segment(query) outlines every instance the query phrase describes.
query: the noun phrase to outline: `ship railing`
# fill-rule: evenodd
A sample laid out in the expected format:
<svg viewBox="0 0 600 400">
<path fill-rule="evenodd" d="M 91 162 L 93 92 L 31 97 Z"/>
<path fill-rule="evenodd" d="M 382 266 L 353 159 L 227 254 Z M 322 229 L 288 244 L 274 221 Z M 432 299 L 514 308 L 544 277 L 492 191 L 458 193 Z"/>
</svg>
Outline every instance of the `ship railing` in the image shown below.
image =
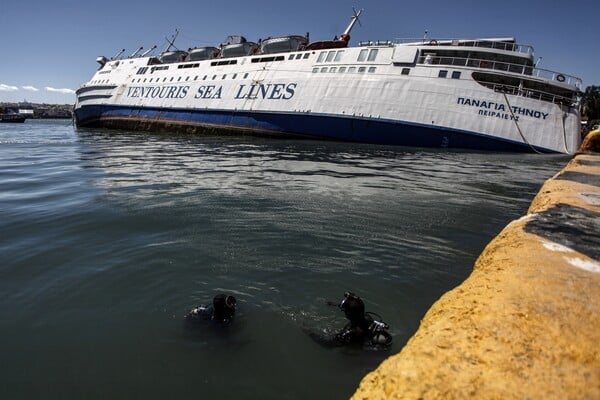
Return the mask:
<svg viewBox="0 0 600 400">
<path fill-rule="evenodd" d="M 567 105 L 573 107 L 577 106 L 579 102 L 579 97 L 576 96 L 570 97 L 563 96 L 539 90 L 519 87 L 511 85 L 488 82 L 483 82 L 485 86 L 490 88 L 497 92 L 520 96 L 553 103 Z"/>
<path fill-rule="evenodd" d="M 446 65 L 470 67 L 503 71 L 558 82 L 565 85 L 571 86 L 578 90 L 581 90 L 582 84 L 582 80 L 577 77 L 550 70 L 542 69 L 527 65 L 510 63 L 485 59 L 436 56 L 426 54 L 419 57 L 418 64 Z"/>
<path fill-rule="evenodd" d="M 527 55 L 533 55 L 534 50 L 532 46 L 498 40 L 484 40 L 486 39 L 477 40 L 449 38 L 445 39 L 413 38 L 400 38 L 392 40 L 394 44 L 411 44 L 418 45 L 441 46 L 449 46 L 472 47 L 486 48 L 521 53 Z"/>
<path fill-rule="evenodd" d="M 357 45 L 361 47 L 370 46 L 386 46 L 390 47 L 394 45 L 395 43 L 394 41 L 390 40 L 378 40 L 376 41 L 359 41 Z"/>
</svg>

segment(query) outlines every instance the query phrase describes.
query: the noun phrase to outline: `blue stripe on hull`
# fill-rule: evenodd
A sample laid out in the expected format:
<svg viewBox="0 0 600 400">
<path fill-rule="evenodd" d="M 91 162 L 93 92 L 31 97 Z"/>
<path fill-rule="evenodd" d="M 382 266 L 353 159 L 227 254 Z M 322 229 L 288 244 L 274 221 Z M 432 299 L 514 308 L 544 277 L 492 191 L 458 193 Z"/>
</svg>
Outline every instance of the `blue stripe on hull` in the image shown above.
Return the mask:
<svg viewBox="0 0 600 400">
<path fill-rule="evenodd" d="M 196 109 L 175 109 L 141 108 L 104 105 L 79 106 L 74 112 L 78 126 L 87 126 L 142 129 L 146 130 L 159 129 L 163 126 L 179 125 L 189 127 L 207 128 L 211 130 L 223 129 L 228 130 L 237 129 L 259 133 L 304 136 L 314 138 L 388 145 L 443 148 L 444 147 L 494 151 L 531 152 L 531 148 L 526 144 L 509 141 L 471 132 L 446 129 L 438 127 L 388 120 L 372 119 L 344 116 L 321 115 L 309 113 L 288 113 L 208 110 Z M 546 149 L 536 148 L 538 151 L 553 152 Z"/>
</svg>

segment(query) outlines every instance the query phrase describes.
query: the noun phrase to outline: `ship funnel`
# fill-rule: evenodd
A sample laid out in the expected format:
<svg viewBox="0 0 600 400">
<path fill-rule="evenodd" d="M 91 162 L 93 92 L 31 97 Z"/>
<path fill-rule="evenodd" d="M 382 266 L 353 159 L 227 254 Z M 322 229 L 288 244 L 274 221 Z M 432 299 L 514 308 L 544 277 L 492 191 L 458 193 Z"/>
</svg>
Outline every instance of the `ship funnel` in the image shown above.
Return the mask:
<svg viewBox="0 0 600 400">
<path fill-rule="evenodd" d="M 349 42 L 350 38 L 350 33 L 356 22 L 358 22 L 360 26 L 361 24 L 359 18 L 360 14 L 362 13 L 363 9 L 361 9 L 357 12 L 353 7 L 353 15 L 349 24 L 345 31 L 342 33 L 340 38 L 342 41 Z"/>
<path fill-rule="evenodd" d="M 134 57 L 142 50 L 143 50 L 143 46 L 140 47 L 133 53 L 129 56 L 129 58 L 133 58 Z"/>
</svg>

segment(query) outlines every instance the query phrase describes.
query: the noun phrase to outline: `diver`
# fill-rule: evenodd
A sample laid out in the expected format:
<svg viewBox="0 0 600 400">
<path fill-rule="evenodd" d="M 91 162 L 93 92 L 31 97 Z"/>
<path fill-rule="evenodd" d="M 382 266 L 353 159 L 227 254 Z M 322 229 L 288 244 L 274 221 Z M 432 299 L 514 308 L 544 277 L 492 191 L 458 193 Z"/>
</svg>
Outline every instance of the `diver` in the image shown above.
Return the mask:
<svg viewBox="0 0 600 400">
<path fill-rule="evenodd" d="M 213 299 L 212 305 L 203 306 L 199 306 L 189 311 L 185 316 L 185 320 L 189 322 L 212 321 L 219 323 L 228 323 L 232 321 L 237 307 L 237 302 L 234 296 L 222 294 L 218 294 Z"/>
<path fill-rule="evenodd" d="M 338 332 L 331 336 L 325 336 L 309 331 L 309 335 L 318 342 L 324 345 L 331 346 L 362 345 L 368 348 L 378 349 L 387 348 L 392 342 L 392 335 L 388 332 L 389 327 L 386 323 L 382 321 L 380 316 L 371 312 L 365 312 L 365 305 L 361 298 L 350 292 L 346 292 L 343 299 L 339 305 L 332 302 L 328 302 L 329 305 L 334 305 L 340 308 L 344 313 L 349 322 Z"/>
<path fill-rule="evenodd" d="M 386 346 L 390 345 L 392 341 L 392 336 L 388 333 L 389 326 L 382 321 L 380 316 L 371 312 L 365 312 L 365 305 L 361 298 L 350 292 L 344 292 L 344 298 L 338 306 L 344 312 L 346 317 L 349 321 L 343 329 L 334 336 L 334 340 L 342 344 L 364 344 L 374 346 Z M 381 320 L 374 320 L 373 316 L 377 317 Z"/>
</svg>

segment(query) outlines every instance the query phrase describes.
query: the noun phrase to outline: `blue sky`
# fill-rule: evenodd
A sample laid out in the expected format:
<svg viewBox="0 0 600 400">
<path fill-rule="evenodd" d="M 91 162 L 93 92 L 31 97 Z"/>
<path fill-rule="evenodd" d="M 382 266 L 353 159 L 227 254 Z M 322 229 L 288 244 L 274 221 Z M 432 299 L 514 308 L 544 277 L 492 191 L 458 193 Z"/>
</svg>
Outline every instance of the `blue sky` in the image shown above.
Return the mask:
<svg viewBox="0 0 600 400">
<path fill-rule="evenodd" d="M 95 60 L 98 55 L 113 56 L 124 47 L 128 56 L 140 46 L 147 49 L 156 44 L 162 50 L 166 44 L 165 36 L 171 36 L 176 28 L 181 32 L 175 44 L 180 48 L 221 43 L 227 35 L 240 34 L 253 41 L 270 36 L 310 33 L 311 40 L 330 39 L 344 31 L 354 7 L 365 9 L 361 18 L 362 26 L 356 26 L 352 33 L 351 45 L 361 40 L 379 40 L 422 36 L 427 29 L 431 38 L 516 37 L 519 43 L 533 45 L 536 57 L 542 57 L 539 67 L 558 71 L 583 78 L 584 86 L 600 84 L 600 35 L 598 28 L 600 1 L 594 0 L 564 2 L 509 0 L 491 2 L 455 1 L 374 1 L 309 0 L 296 2 L 257 0 L 253 1 L 121 0 L 86 1 L 82 0 L 2 0 L 0 11 L 0 101 L 23 101 L 57 103 L 74 103 L 74 92 L 80 84 L 90 79 L 97 68 Z"/>
</svg>

